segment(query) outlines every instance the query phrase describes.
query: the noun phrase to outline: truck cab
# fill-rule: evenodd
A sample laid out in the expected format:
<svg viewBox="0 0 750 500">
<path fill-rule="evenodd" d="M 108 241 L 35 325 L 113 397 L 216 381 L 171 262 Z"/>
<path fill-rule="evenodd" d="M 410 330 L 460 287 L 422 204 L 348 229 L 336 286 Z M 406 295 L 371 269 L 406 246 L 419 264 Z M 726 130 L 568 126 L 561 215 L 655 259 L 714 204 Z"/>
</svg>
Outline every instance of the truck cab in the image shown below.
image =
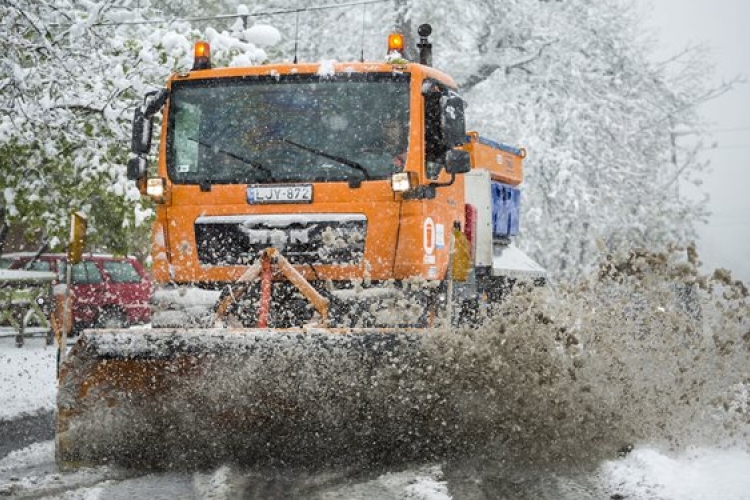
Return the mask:
<svg viewBox="0 0 750 500">
<path fill-rule="evenodd" d="M 460 278 L 465 280 L 471 269 L 478 232 L 467 226 L 468 194 L 462 176 L 476 166 L 485 149 L 465 128 L 464 104 L 451 77 L 426 64 L 408 62 L 393 50 L 387 62 L 332 62 L 212 68 L 206 42 L 198 42 L 193 70 L 172 75 L 164 89 L 149 96 L 136 113 L 129 175 L 156 204 L 152 254 L 156 282 L 219 287 L 237 282 L 265 248 L 274 247 L 308 281 L 328 294 L 347 296 L 362 286 L 408 289 L 411 282 L 434 282 L 439 285 L 420 288 L 435 302 L 456 261 L 463 262 Z M 164 109 L 156 175 L 149 177 L 147 160 L 153 115 L 160 109 Z M 499 163 L 507 156 L 512 169 L 520 171 L 521 151 L 496 151 Z M 293 291 L 281 292 L 287 304 L 294 301 Z M 300 308 L 293 308 L 292 319 L 300 315 Z M 457 260 L 457 248 L 466 249 Z"/>
</svg>

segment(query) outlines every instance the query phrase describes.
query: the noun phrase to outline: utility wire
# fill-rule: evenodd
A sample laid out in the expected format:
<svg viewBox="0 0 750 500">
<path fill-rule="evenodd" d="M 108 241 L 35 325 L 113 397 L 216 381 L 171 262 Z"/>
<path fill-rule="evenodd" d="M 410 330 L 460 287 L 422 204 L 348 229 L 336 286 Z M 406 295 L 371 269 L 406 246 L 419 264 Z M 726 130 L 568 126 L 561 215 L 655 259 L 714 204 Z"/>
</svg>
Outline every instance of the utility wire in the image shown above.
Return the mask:
<svg viewBox="0 0 750 500">
<path fill-rule="evenodd" d="M 361 0 L 357 1 L 337 4 L 330 4 L 318 6 L 264 12 L 243 14 L 227 14 L 223 15 L 194 17 L 167 19 L 157 19 L 133 21 L 123 21 L 119 22 L 105 21 L 91 24 L 90 27 L 112 27 L 130 25 L 161 24 L 180 22 L 189 22 L 238 19 L 253 17 L 259 17 L 270 16 L 331 9 L 390 2 L 392 0 Z M 63 27 L 70 27 L 74 23 L 50 23 L 50 26 Z"/>
<path fill-rule="evenodd" d="M 681 135 L 684 134 L 717 133 L 732 132 L 750 130 L 750 126 L 739 126 L 741 127 L 717 128 L 712 128 L 689 130 L 679 130 L 674 132 Z"/>
<path fill-rule="evenodd" d="M 741 131 L 750 130 L 750 126 L 744 126 L 744 127 L 722 128 L 712 129 L 708 129 L 709 132 L 730 132 Z"/>
<path fill-rule="evenodd" d="M 748 145 L 733 145 L 723 146 L 709 147 L 711 146 L 699 148 L 697 149 L 701 150 L 709 150 L 730 149 L 750 149 L 750 144 L 746 144 Z"/>
</svg>

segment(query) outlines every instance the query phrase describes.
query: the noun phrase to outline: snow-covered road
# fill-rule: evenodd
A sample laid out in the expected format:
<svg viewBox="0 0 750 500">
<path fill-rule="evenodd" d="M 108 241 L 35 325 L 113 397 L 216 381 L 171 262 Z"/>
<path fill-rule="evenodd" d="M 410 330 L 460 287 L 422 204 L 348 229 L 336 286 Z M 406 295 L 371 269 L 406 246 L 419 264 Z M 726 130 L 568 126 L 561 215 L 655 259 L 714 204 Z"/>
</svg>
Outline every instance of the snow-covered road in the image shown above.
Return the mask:
<svg viewBox="0 0 750 500">
<path fill-rule="evenodd" d="M 34 413 L 40 410 L 52 410 L 55 404 L 56 384 L 56 346 L 46 346 L 41 336 L 37 335 L 27 339 L 27 345 L 22 348 L 15 348 L 14 335 L 9 328 L 0 333 L 0 420 L 7 420 L 25 414 Z"/>
<path fill-rule="evenodd" d="M 394 471 L 341 470 L 312 474 L 301 471 L 250 471 L 228 466 L 202 472 L 166 472 L 141 474 L 103 467 L 67 472 L 59 472 L 54 463 L 54 443 L 45 441 L 12 453 L 0 461 L 0 496 L 14 498 L 56 498 L 88 500 L 147 498 L 158 499 L 219 499 L 248 498 L 252 499 L 367 500 L 529 499 L 552 500 L 622 499 L 637 500 L 745 500 L 750 498 L 750 455 L 739 451 L 696 448 L 671 457 L 652 448 L 637 448 L 626 458 L 606 462 L 592 470 L 562 471 L 556 468 L 516 470 L 495 464 L 474 468 L 463 465 L 427 464 Z"/>
<path fill-rule="evenodd" d="M 53 429 L 46 429 L 41 437 L 38 427 L 26 437 L 27 443 L 17 442 L 15 450 L 0 458 L 0 496 L 14 498 L 108 499 L 155 498 L 219 499 L 230 498 L 295 498 L 316 500 L 375 499 L 411 500 L 484 499 L 494 498 L 583 499 L 619 498 L 631 500 L 750 500 L 750 455 L 739 445 L 666 451 L 656 446 L 640 445 L 626 456 L 600 462 L 572 469 L 559 466 L 515 468 L 500 457 L 495 460 L 490 457 L 453 463 L 421 464 L 393 470 L 341 470 L 322 472 L 245 470 L 230 466 L 197 472 L 141 473 L 104 467 L 61 472 L 54 463 L 54 443 L 48 439 Z M 12 338 L 0 338 L 0 380 L 2 384 L 2 420 L 16 423 L 49 414 L 54 405 L 54 348 L 45 347 L 42 338 L 31 338 L 23 349 L 15 348 Z M 1 435 L 0 446 L 14 448 L 11 436 Z"/>
</svg>

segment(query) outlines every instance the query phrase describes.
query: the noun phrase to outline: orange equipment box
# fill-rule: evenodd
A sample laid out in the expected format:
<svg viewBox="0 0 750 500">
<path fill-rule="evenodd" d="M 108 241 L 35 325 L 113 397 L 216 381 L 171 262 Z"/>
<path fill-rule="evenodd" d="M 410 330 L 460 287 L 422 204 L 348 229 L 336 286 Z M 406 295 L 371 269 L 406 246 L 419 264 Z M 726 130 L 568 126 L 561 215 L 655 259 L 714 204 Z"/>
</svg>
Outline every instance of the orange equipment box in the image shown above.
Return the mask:
<svg viewBox="0 0 750 500">
<path fill-rule="evenodd" d="M 470 153 L 472 168 L 481 168 L 489 171 L 492 179 L 513 186 L 518 186 L 523 181 L 523 169 L 522 162 L 526 155 L 526 149 L 513 147 L 480 137 L 477 132 L 468 132 L 467 136 L 469 141 L 461 147 Z"/>
</svg>

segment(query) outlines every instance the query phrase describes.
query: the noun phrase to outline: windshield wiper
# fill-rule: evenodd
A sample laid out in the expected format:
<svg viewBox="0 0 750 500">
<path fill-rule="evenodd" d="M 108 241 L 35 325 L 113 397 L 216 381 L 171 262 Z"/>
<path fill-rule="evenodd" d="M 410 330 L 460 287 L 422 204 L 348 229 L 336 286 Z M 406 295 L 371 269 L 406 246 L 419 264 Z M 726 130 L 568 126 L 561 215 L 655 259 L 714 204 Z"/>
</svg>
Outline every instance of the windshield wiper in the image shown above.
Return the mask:
<svg viewBox="0 0 750 500">
<path fill-rule="evenodd" d="M 279 141 L 289 144 L 306 151 L 313 153 L 317 155 L 337 162 L 357 170 L 361 172 L 366 180 L 371 180 L 369 173 L 365 167 L 359 163 L 355 161 L 339 156 L 328 153 L 319 149 L 301 144 L 283 137 Z"/>
<path fill-rule="evenodd" d="M 215 148 L 212 144 L 204 142 L 198 139 L 192 138 L 187 138 L 190 140 L 202 146 L 230 157 L 261 171 L 267 174 L 270 181 L 274 180 L 271 170 L 267 167 L 260 163 L 235 154 L 220 148 Z"/>
</svg>

